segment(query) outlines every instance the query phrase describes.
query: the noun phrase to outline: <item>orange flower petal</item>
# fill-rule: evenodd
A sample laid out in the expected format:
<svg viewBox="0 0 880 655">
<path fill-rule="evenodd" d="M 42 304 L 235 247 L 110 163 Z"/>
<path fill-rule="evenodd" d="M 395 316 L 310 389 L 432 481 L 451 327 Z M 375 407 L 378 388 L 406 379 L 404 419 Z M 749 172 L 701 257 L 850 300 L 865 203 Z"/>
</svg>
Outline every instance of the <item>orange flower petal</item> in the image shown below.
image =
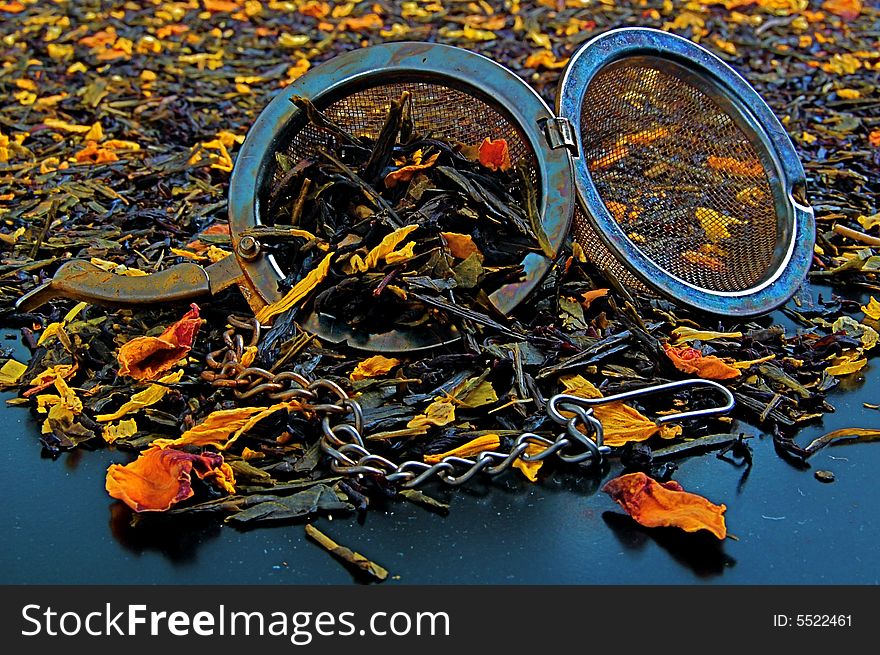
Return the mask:
<svg viewBox="0 0 880 655">
<path fill-rule="evenodd" d="M 163 372 L 171 368 L 190 351 L 201 323 L 198 306 L 191 303 L 191 309 L 178 321 L 170 326 L 158 337 L 136 337 L 121 347 L 117 358 L 120 365 L 119 374 L 129 376 L 139 380 L 153 379 Z"/>
<path fill-rule="evenodd" d="M 683 372 L 693 374 L 705 379 L 720 380 L 735 378 L 740 375 L 740 371 L 736 368 L 727 364 L 717 357 L 712 355 L 708 356 L 703 355 L 699 350 L 687 346 L 675 347 L 664 344 L 665 352 L 677 369 Z"/>
<path fill-rule="evenodd" d="M 112 464 L 108 469 L 105 486 L 110 496 L 124 502 L 135 511 L 164 511 L 195 494 L 191 486 L 191 473 L 195 470 L 198 477 L 212 481 L 216 480 L 226 491 L 234 490 L 234 478 L 231 469 L 220 454 L 206 452 L 198 455 L 177 450 L 153 447 L 140 454 L 137 460 L 127 465 Z"/>
<path fill-rule="evenodd" d="M 586 292 L 580 295 L 582 299 L 581 304 L 587 310 L 593 301 L 599 298 L 607 296 L 610 289 L 604 288 L 602 289 L 597 289 Z"/>
<path fill-rule="evenodd" d="M 506 171 L 511 167 L 511 163 L 508 145 L 505 139 L 490 140 L 487 136 L 479 146 L 479 163 L 493 171 L 499 170 Z"/>
<path fill-rule="evenodd" d="M 677 527 L 689 532 L 708 530 L 719 539 L 726 538 L 726 527 L 723 514 L 726 510 L 726 505 L 716 505 L 699 495 L 687 492 L 676 482 L 660 483 L 640 472 L 620 476 L 611 480 L 603 486 L 602 490 L 607 493 L 635 520 L 640 524 L 647 527 Z"/>
<path fill-rule="evenodd" d="M 348 379 L 355 381 L 381 376 L 388 373 L 400 364 L 400 360 L 377 355 L 366 359 L 360 362 L 350 374 Z"/>
<path fill-rule="evenodd" d="M 820 6 L 825 10 L 840 17 L 846 21 L 851 21 L 859 16 L 863 8 L 862 0 L 827 0 Z"/>
<path fill-rule="evenodd" d="M 439 156 L 439 152 L 432 155 L 422 163 L 406 165 L 389 173 L 384 179 L 385 186 L 389 189 L 393 188 L 402 182 L 409 182 L 415 175 L 418 172 L 429 168 L 435 164 Z"/>
<path fill-rule="evenodd" d="M 445 241 L 448 248 L 453 257 L 460 259 L 465 259 L 473 254 L 481 254 L 471 235 L 451 232 L 441 232 L 441 235 Z"/>
</svg>

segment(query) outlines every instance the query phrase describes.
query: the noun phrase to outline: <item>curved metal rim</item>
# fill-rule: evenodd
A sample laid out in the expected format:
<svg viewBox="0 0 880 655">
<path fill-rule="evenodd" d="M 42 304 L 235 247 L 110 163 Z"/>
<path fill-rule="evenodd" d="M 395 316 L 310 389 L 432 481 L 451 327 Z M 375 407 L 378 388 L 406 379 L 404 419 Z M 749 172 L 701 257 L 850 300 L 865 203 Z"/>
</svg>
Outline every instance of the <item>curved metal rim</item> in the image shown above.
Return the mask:
<svg viewBox="0 0 880 655">
<path fill-rule="evenodd" d="M 322 99 L 344 96 L 347 90 L 377 85 L 400 79 L 420 79 L 443 82 L 471 92 L 510 116 L 535 153 L 539 170 L 540 211 L 550 244 L 557 253 L 567 237 L 574 211 L 574 179 L 569 156 L 564 149 L 552 150 L 546 144 L 540 126 L 543 121 L 554 118 L 552 111 L 536 92 L 510 70 L 479 54 L 457 47 L 421 42 L 397 42 L 367 47 L 342 54 L 317 66 L 280 92 L 263 110 L 250 129 L 240 151 L 230 182 L 229 215 L 233 244 L 237 245 L 236 235 L 259 222 L 259 190 L 276 142 L 290 123 L 300 118 L 300 111 L 289 99 L 294 95 L 307 97 L 320 106 Z M 524 262 L 525 278 L 524 282 L 507 285 L 492 294 L 491 299 L 499 311 L 506 313 L 520 303 L 544 277 L 551 264 L 547 257 L 530 254 Z M 262 297 L 270 302 L 278 297 L 277 282 L 283 275 L 266 257 L 255 261 L 241 263 L 248 277 Z"/>
<path fill-rule="evenodd" d="M 805 277 L 811 262 L 815 237 L 815 223 L 812 209 L 795 198 L 804 194 L 805 178 L 803 168 L 785 130 L 773 112 L 751 86 L 731 67 L 701 46 L 677 35 L 649 28 L 622 28 L 607 32 L 586 43 L 572 58 L 564 72 L 557 99 L 557 112 L 571 122 L 577 137 L 579 159 L 583 163 L 583 145 L 581 141 L 581 113 L 585 91 L 597 72 L 610 64 L 629 57 L 650 56 L 671 60 L 710 82 L 738 106 L 756 132 L 782 186 L 785 215 L 780 218 L 790 225 L 787 243 L 783 243 L 776 270 L 767 278 L 751 288 L 733 292 L 716 291 L 697 287 L 661 268 L 630 240 L 608 211 L 585 165 L 575 162 L 575 181 L 580 201 L 594 230 L 607 248 L 644 284 L 664 296 L 705 311 L 736 316 L 752 316 L 765 313 L 785 303 L 794 293 Z"/>
</svg>

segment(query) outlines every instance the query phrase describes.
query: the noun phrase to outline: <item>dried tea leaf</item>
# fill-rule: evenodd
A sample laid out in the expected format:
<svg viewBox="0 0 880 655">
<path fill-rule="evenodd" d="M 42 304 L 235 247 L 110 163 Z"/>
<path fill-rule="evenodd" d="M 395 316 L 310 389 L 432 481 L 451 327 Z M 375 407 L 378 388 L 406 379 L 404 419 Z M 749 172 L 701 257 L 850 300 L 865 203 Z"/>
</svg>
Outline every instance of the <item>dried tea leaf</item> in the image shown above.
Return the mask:
<svg viewBox="0 0 880 655">
<path fill-rule="evenodd" d="M 743 333 L 739 331 L 729 332 L 722 332 L 703 330 L 682 326 L 673 330 L 672 334 L 675 338 L 671 345 L 677 346 L 697 340 L 708 341 L 718 339 L 737 339 L 742 338 Z"/>
<path fill-rule="evenodd" d="M 351 505 L 341 500 L 331 488 L 324 484 L 318 484 L 309 488 L 285 497 L 280 496 L 260 502 L 226 518 L 227 522 L 243 525 L 272 521 L 290 520 L 314 514 L 318 512 L 345 511 L 353 509 Z"/>
<path fill-rule="evenodd" d="M 385 568 L 373 562 L 364 556 L 337 543 L 325 534 L 310 524 L 306 524 L 305 529 L 306 534 L 333 555 L 358 571 L 369 575 L 374 579 L 382 581 L 387 578 L 388 572 Z"/>
<path fill-rule="evenodd" d="M 814 440 L 803 449 L 810 455 L 811 455 L 832 443 L 842 441 L 857 442 L 872 441 L 880 438 L 880 429 L 862 428 L 845 428 L 829 432 Z"/>
<path fill-rule="evenodd" d="M 641 472 L 636 472 L 612 479 L 603 486 L 602 490 L 609 495 L 635 520 L 640 524 L 647 527 L 677 527 L 688 532 L 707 530 L 720 539 L 725 539 L 727 532 L 723 515 L 726 510 L 726 505 L 716 505 L 701 496 L 687 492 L 675 481 L 660 483 Z"/>
<path fill-rule="evenodd" d="M 106 479 L 106 489 L 111 497 L 121 500 L 136 512 L 164 511 L 195 494 L 190 483 L 193 470 L 199 478 L 210 480 L 230 492 L 234 493 L 234 474 L 221 455 L 213 453 L 192 454 L 173 449 L 152 447 L 140 454 L 136 461 L 126 465 L 112 464 L 108 469 Z"/>
<path fill-rule="evenodd" d="M 443 514 L 448 513 L 450 505 L 442 502 L 416 489 L 401 489 L 398 494 L 410 501 L 428 508 Z"/>
</svg>

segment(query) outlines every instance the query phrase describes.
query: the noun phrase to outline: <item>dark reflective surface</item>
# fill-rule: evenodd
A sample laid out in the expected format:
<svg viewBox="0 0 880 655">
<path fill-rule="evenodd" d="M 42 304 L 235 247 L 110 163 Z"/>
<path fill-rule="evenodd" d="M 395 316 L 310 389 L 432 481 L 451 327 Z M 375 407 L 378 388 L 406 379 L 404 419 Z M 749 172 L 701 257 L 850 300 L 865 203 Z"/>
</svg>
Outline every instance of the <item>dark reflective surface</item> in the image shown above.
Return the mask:
<svg viewBox="0 0 880 655">
<path fill-rule="evenodd" d="M 680 460 L 674 478 L 688 490 L 727 505 L 726 520 L 731 537 L 721 543 L 707 535 L 641 527 L 628 517 L 599 489 L 603 481 L 619 473 L 616 464 L 602 476 L 557 474 L 537 485 L 528 484 L 517 472 L 490 483 L 481 480 L 463 489 L 428 488 L 424 491 L 453 504 L 447 517 L 406 502 L 389 502 L 362 517 L 347 515 L 320 518 L 315 524 L 339 542 L 372 558 L 392 572 L 386 584 L 505 583 L 546 584 L 880 584 L 877 472 L 880 468 L 880 442 L 831 446 L 815 454 L 802 469 L 780 457 L 768 436 L 758 435 L 749 441 L 754 455 L 751 468 L 731 452 L 724 460 L 711 453 Z M 40 455 L 39 425 L 31 419 L 28 409 L 0 406 L 3 430 L 0 469 L 6 498 L 0 507 L 0 522 L 7 531 L 0 557 L 3 583 L 221 583 L 355 583 L 353 575 L 305 537 L 301 523 L 242 531 L 212 520 L 159 517 L 131 526 L 131 511 L 105 494 L 104 477 L 109 463 L 129 461 L 130 455 L 110 449 L 66 454 L 53 461 Z M 796 440 L 802 446 L 829 430 L 847 427 L 880 427 L 880 411 L 864 408 L 863 403 L 880 403 L 880 365 L 871 361 L 865 370 L 845 380 L 827 399 L 838 410 L 803 430 Z M 813 476 L 818 469 L 833 471 L 835 482 L 823 484 Z M 774 318 L 794 332 L 792 324 L 777 314 Z"/>
</svg>

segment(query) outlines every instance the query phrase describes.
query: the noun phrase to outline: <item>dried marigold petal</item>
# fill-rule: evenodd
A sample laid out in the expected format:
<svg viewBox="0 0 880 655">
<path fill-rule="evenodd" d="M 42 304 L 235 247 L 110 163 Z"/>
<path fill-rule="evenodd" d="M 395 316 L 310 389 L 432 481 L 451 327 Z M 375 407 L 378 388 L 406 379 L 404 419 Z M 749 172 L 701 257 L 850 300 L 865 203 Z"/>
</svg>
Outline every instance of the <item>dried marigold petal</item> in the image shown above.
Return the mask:
<svg viewBox="0 0 880 655">
<path fill-rule="evenodd" d="M 563 68 L 568 64 L 569 58 L 565 57 L 561 59 L 557 59 L 554 53 L 550 50 L 543 49 L 530 54 L 523 65 L 527 68 L 533 68 L 558 69 Z"/>
<path fill-rule="evenodd" d="M 418 225 L 409 225 L 398 229 L 384 237 L 381 242 L 370 250 L 363 259 L 358 254 L 353 255 L 343 267 L 346 273 L 350 274 L 358 272 L 365 272 L 373 268 L 377 267 L 380 262 L 394 252 L 398 245 L 404 241 L 407 236 L 418 228 Z"/>
<path fill-rule="evenodd" d="M 871 296 L 867 305 L 860 307 L 861 311 L 869 318 L 875 320 L 880 320 L 880 303 L 875 297 Z"/>
<path fill-rule="evenodd" d="M 148 336 L 136 337 L 120 347 L 117 359 L 120 365 L 119 374 L 129 376 L 139 380 L 151 380 L 171 368 L 190 351 L 201 323 L 198 306 L 193 303 L 187 313 L 178 321 L 168 327 L 157 337 Z"/>
<path fill-rule="evenodd" d="M 703 497 L 686 491 L 676 482 L 660 483 L 641 472 L 637 472 L 612 479 L 603 486 L 602 490 L 609 495 L 635 520 L 640 524 L 647 527 L 677 527 L 688 532 L 708 530 L 719 539 L 726 538 L 726 527 L 723 513 L 727 510 L 725 505 L 715 505 Z"/>
<path fill-rule="evenodd" d="M 437 454 L 424 455 L 423 460 L 429 464 L 435 464 L 440 462 L 445 458 L 451 456 L 466 458 L 472 457 L 482 452 L 486 451 L 497 450 L 500 446 L 500 438 L 497 434 L 489 433 L 478 437 L 466 443 L 451 450 Z"/>
<path fill-rule="evenodd" d="M 745 161 L 731 157 L 708 156 L 707 161 L 707 166 L 715 170 L 732 175 L 749 176 L 760 176 L 764 174 L 764 169 L 760 162 L 756 159 L 747 160 Z"/>
<path fill-rule="evenodd" d="M 538 473 L 544 464 L 544 460 L 536 460 L 528 461 L 518 458 L 513 462 L 512 466 L 520 470 L 527 479 L 532 482 L 537 482 L 538 478 Z M 529 443 L 524 453 L 531 456 L 544 452 L 545 447 L 539 444 Z"/>
<path fill-rule="evenodd" d="M 467 259 L 470 255 L 475 254 L 482 255 L 473 239 L 471 235 L 451 232 L 440 232 L 441 236 L 444 240 L 449 251 L 452 256 L 459 259 Z"/>
<path fill-rule="evenodd" d="M 263 324 L 268 324 L 277 315 L 286 311 L 301 302 L 327 275 L 334 252 L 326 255 L 321 262 L 304 277 L 281 299 L 262 308 L 257 314 L 256 318 Z"/>
<path fill-rule="evenodd" d="M 687 346 L 675 347 L 664 343 L 665 352 L 677 369 L 683 372 L 693 374 L 705 379 L 723 380 L 740 377 L 740 371 L 726 363 L 715 355 L 704 356 L 701 351 Z"/>
<path fill-rule="evenodd" d="M 422 162 L 406 165 L 391 172 L 384 178 L 384 183 L 386 188 L 390 189 L 395 187 L 402 182 L 409 182 L 419 171 L 428 169 L 436 163 L 440 153 L 439 152 L 432 155 Z"/>
<path fill-rule="evenodd" d="M 200 479 L 206 479 L 229 491 L 234 489 L 234 474 L 221 455 L 207 452 L 198 455 L 177 450 L 152 447 L 140 454 L 137 460 L 127 465 L 113 464 L 108 468 L 105 487 L 110 496 L 122 501 L 137 512 L 154 511 L 164 511 L 176 504 L 191 497 L 194 493 L 191 484 L 191 473 L 195 472 Z"/>
<path fill-rule="evenodd" d="M 665 439 L 679 437 L 682 431 L 681 426 L 660 426 L 630 406 L 620 402 L 595 405 L 593 411 L 597 419 L 602 423 L 603 428 L 604 444 L 611 446 L 621 446 L 628 442 L 638 442 L 647 440 L 656 434 Z M 602 398 L 602 393 L 590 382 L 581 375 L 562 376 L 560 380 L 565 388 L 565 392 L 587 398 Z M 562 412 L 564 416 L 571 417 L 570 413 Z"/>
<path fill-rule="evenodd" d="M 493 171 L 499 170 L 505 171 L 511 168 L 511 162 L 508 144 L 505 139 L 501 139 L 493 140 L 487 137 L 482 142 L 479 147 L 479 160 L 480 164 Z"/>
<path fill-rule="evenodd" d="M 593 301 L 606 296 L 610 293 L 608 288 L 603 288 L 601 289 L 594 289 L 581 294 L 581 305 L 585 310 L 589 308 Z"/>
<path fill-rule="evenodd" d="M 845 21 L 855 20 L 859 16 L 862 11 L 863 7 L 861 0 L 825 0 L 820 7 L 825 10 L 840 17 Z"/>
<path fill-rule="evenodd" d="M 455 418 L 455 406 L 450 400 L 439 400 L 431 403 L 426 409 L 424 413 L 413 418 L 407 424 L 407 428 L 418 428 L 432 426 L 442 426 L 452 422 Z"/>
<path fill-rule="evenodd" d="M 400 364 L 400 360 L 377 355 L 366 359 L 360 362 L 350 374 L 348 379 L 355 381 L 382 376 L 388 373 Z"/>
<path fill-rule="evenodd" d="M 7 386 L 17 384 L 19 380 L 28 368 L 28 366 L 14 359 L 8 359 L 0 369 L 0 386 Z"/>
<path fill-rule="evenodd" d="M 133 395 L 131 399 L 125 403 L 115 412 L 108 414 L 102 414 L 95 417 L 98 422 L 106 422 L 116 420 L 129 413 L 135 412 L 159 402 L 169 391 L 169 385 L 180 381 L 183 375 L 183 370 L 181 369 L 159 379 L 156 384 L 152 384 L 146 389 Z"/>
</svg>

